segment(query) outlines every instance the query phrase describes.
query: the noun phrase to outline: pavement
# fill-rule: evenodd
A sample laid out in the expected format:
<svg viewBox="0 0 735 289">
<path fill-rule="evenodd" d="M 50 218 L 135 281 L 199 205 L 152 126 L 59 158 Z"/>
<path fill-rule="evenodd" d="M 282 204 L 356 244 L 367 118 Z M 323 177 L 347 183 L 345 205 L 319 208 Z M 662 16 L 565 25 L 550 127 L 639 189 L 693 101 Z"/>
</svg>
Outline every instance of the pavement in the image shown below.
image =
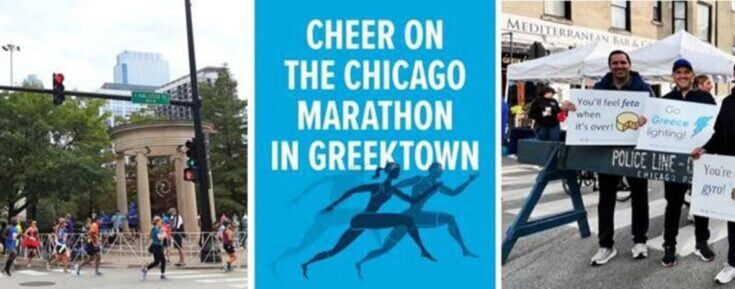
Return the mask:
<svg viewBox="0 0 735 289">
<path fill-rule="evenodd" d="M 716 284 L 713 279 L 726 261 L 728 247 L 726 222 L 717 220 L 710 220 L 710 246 L 717 256 L 713 262 L 705 263 L 693 254 L 695 240 L 693 223 L 687 220 L 688 208 L 683 207 L 679 233 L 677 241 L 678 264 L 670 268 L 661 266 L 665 201 L 663 191 L 663 183 L 659 181 L 649 181 L 649 210 L 650 220 L 648 237 L 649 257 L 640 261 L 632 259 L 630 251 L 632 245 L 630 201 L 617 202 L 615 218 L 615 246 L 619 254 L 607 264 L 599 267 L 589 266 L 589 260 L 598 249 L 597 214 L 598 192 L 593 191 L 591 187 L 583 187 L 582 192 L 592 236 L 582 239 L 575 223 L 530 235 L 519 239 L 510 254 L 507 262 L 502 268 L 502 288 L 514 289 L 541 288 L 591 289 L 596 288 L 687 288 L 735 288 L 735 282 L 727 285 Z M 513 158 L 503 157 L 502 162 L 502 211 L 503 236 L 522 206 L 539 170 L 536 166 L 519 164 Z M 561 212 L 571 209 L 571 201 L 557 181 L 547 187 L 531 217 Z"/>
<path fill-rule="evenodd" d="M 25 288 L 66 288 L 83 289 L 87 288 L 122 289 L 142 289 L 165 288 L 187 289 L 216 288 L 247 288 L 247 268 L 236 268 L 232 271 L 226 272 L 221 268 L 215 269 L 211 268 L 207 269 L 181 269 L 169 266 L 166 273 L 167 280 L 160 280 L 160 269 L 155 268 L 150 271 L 146 280 L 141 280 L 141 273 L 139 268 L 104 268 L 100 270 L 104 275 L 96 276 L 92 267 L 83 268 L 80 275 L 65 273 L 59 268 L 53 268 L 49 271 L 35 267 L 30 268 L 20 267 L 11 272 L 13 277 L 0 276 L 0 288 L 6 289 Z"/>
</svg>

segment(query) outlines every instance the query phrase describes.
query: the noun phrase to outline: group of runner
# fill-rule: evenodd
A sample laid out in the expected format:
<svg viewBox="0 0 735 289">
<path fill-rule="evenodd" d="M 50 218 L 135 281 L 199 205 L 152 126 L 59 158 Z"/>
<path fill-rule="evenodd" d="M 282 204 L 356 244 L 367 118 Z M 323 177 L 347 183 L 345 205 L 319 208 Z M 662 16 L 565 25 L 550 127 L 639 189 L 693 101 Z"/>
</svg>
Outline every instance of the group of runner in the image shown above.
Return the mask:
<svg viewBox="0 0 735 289">
<path fill-rule="evenodd" d="M 175 266 L 179 267 L 184 266 L 183 240 L 186 236 L 183 227 L 183 219 L 173 207 L 163 218 L 157 216 L 153 218 L 148 250 L 155 260 L 142 268 L 142 280 L 146 279 L 148 270 L 158 266 L 161 270 L 161 279 L 166 279 L 165 270 L 171 245 L 178 251 L 179 259 Z M 40 253 L 43 246 L 35 220 L 30 222 L 30 226 L 22 233 L 18 228 L 19 222 L 17 218 L 12 218 L 10 224 L 2 232 L 4 250 L 9 255 L 2 268 L 2 274 L 11 276 L 11 269 L 21 246 L 26 250 L 28 268 L 35 257 L 42 258 Z M 64 273 L 69 273 L 69 264 L 72 257 L 72 246 L 77 240 L 72 240 L 71 221 L 64 218 L 58 218 L 52 227 L 48 245 L 52 249 L 46 263 L 46 269 L 50 270 L 52 265 L 61 265 Z M 94 274 L 101 277 L 100 267 L 103 238 L 100 232 L 101 220 L 97 215 L 93 218 L 87 219 L 86 227 L 86 233 L 81 241 L 83 244 L 82 249 L 89 258 L 78 264 L 74 265 L 73 273 L 80 275 L 83 268 L 87 266 L 94 266 Z M 235 231 L 232 222 L 224 222 L 220 224 L 224 227 L 217 236 L 229 258 L 224 263 L 224 271 L 232 271 L 232 265 L 237 259 L 235 248 Z"/>
</svg>

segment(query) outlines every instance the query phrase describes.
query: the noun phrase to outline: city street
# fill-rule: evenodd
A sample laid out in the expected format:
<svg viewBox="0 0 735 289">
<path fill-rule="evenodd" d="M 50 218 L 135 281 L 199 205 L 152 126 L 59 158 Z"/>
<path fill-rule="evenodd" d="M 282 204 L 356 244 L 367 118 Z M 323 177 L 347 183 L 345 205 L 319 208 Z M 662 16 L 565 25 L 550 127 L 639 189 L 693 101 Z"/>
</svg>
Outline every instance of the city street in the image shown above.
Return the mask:
<svg viewBox="0 0 735 289">
<path fill-rule="evenodd" d="M 649 207 L 650 221 L 648 237 L 649 257 L 640 261 L 632 259 L 630 251 L 632 245 L 630 200 L 617 202 L 615 218 L 615 247 L 619 254 L 607 264 L 600 267 L 591 267 L 588 262 L 598 249 L 597 224 L 597 214 L 598 192 L 593 192 L 591 187 L 582 187 L 582 193 L 592 236 L 582 239 L 575 223 L 520 238 L 509 255 L 508 261 L 502 268 L 502 278 L 503 288 L 694 288 L 729 288 L 733 285 L 722 286 L 715 283 L 714 278 L 725 262 L 727 251 L 727 230 L 725 221 L 710 220 L 711 247 L 717 256 L 713 262 L 706 263 L 694 254 L 694 224 L 687 220 L 688 208 L 683 207 L 677 248 L 678 264 L 667 269 L 661 265 L 665 205 L 662 181 L 649 181 Z M 539 169 L 535 166 L 518 164 L 514 158 L 504 157 L 502 161 L 502 211 L 503 237 L 524 203 L 526 196 L 534 183 Z M 571 201 L 564 191 L 560 182 L 556 181 L 549 184 L 530 218 L 571 210 Z"/>
<path fill-rule="evenodd" d="M 221 269 L 177 269 L 172 266 L 166 273 L 167 280 L 160 280 L 160 269 L 154 268 L 149 273 L 146 281 L 141 281 L 141 274 L 139 269 L 127 268 L 102 268 L 103 276 L 94 276 L 93 268 L 84 268 L 79 276 L 69 273 L 63 273 L 61 269 L 53 269 L 49 271 L 35 267 L 31 268 L 19 268 L 13 272 L 12 277 L 0 276 L 0 288 L 6 289 L 25 288 L 73 288 L 77 289 L 88 288 L 103 288 L 107 289 L 122 288 L 128 289 L 133 288 L 139 289 L 156 288 L 175 288 L 179 289 L 198 288 L 247 288 L 247 271 L 243 268 L 235 269 L 231 272 L 225 272 Z"/>
</svg>

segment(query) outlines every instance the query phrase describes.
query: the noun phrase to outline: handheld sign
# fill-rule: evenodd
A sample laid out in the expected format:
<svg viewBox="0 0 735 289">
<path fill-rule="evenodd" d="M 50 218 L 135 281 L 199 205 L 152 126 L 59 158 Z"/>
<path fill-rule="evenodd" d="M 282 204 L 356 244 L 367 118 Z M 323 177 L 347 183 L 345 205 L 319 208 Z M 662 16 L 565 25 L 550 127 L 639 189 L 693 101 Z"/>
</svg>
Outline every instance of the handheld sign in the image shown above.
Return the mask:
<svg viewBox="0 0 735 289">
<path fill-rule="evenodd" d="M 703 104 L 674 100 L 649 98 L 646 106 L 644 115 L 648 118 L 648 122 L 641 129 L 637 144 L 636 149 L 678 153 L 689 153 L 695 148 L 704 145 L 713 133 L 714 122 L 718 113 L 717 105 Z"/>
<path fill-rule="evenodd" d="M 645 102 L 649 94 L 645 92 L 638 92 L 603 90 L 579 90 L 573 89 L 571 93 L 571 101 L 576 105 L 576 111 L 569 114 L 567 126 L 566 145 L 635 145 L 638 137 L 638 120 L 644 108 Z"/>
<path fill-rule="evenodd" d="M 695 215 L 730 221 L 735 221 L 735 164 L 735 157 L 715 155 L 703 155 L 700 159 L 694 162 L 694 172 L 692 186 L 691 213 Z"/>
</svg>

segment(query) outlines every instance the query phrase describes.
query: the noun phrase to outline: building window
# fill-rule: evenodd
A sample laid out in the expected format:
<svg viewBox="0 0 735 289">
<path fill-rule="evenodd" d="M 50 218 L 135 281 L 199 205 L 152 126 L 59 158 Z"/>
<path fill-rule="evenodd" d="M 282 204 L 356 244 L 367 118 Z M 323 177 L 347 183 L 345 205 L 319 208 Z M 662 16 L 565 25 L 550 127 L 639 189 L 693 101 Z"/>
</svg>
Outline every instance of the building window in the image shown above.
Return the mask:
<svg viewBox="0 0 735 289">
<path fill-rule="evenodd" d="M 682 30 L 687 31 L 688 18 L 687 15 L 687 1 L 674 1 L 673 4 L 673 33 Z"/>
<path fill-rule="evenodd" d="M 614 28 L 626 30 L 631 32 L 630 23 L 630 1 L 621 1 L 611 1 L 612 23 L 612 27 Z"/>
<path fill-rule="evenodd" d="M 699 2 L 697 5 L 697 37 L 701 40 L 708 42 L 711 42 L 711 18 L 712 14 L 711 7 L 708 3 Z"/>
<path fill-rule="evenodd" d="M 653 21 L 660 22 L 661 22 L 662 18 L 662 1 L 653 1 Z"/>
<path fill-rule="evenodd" d="M 563 18 L 571 21 L 571 1 L 547 0 L 544 3 L 544 14 L 557 17 Z"/>
</svg>

